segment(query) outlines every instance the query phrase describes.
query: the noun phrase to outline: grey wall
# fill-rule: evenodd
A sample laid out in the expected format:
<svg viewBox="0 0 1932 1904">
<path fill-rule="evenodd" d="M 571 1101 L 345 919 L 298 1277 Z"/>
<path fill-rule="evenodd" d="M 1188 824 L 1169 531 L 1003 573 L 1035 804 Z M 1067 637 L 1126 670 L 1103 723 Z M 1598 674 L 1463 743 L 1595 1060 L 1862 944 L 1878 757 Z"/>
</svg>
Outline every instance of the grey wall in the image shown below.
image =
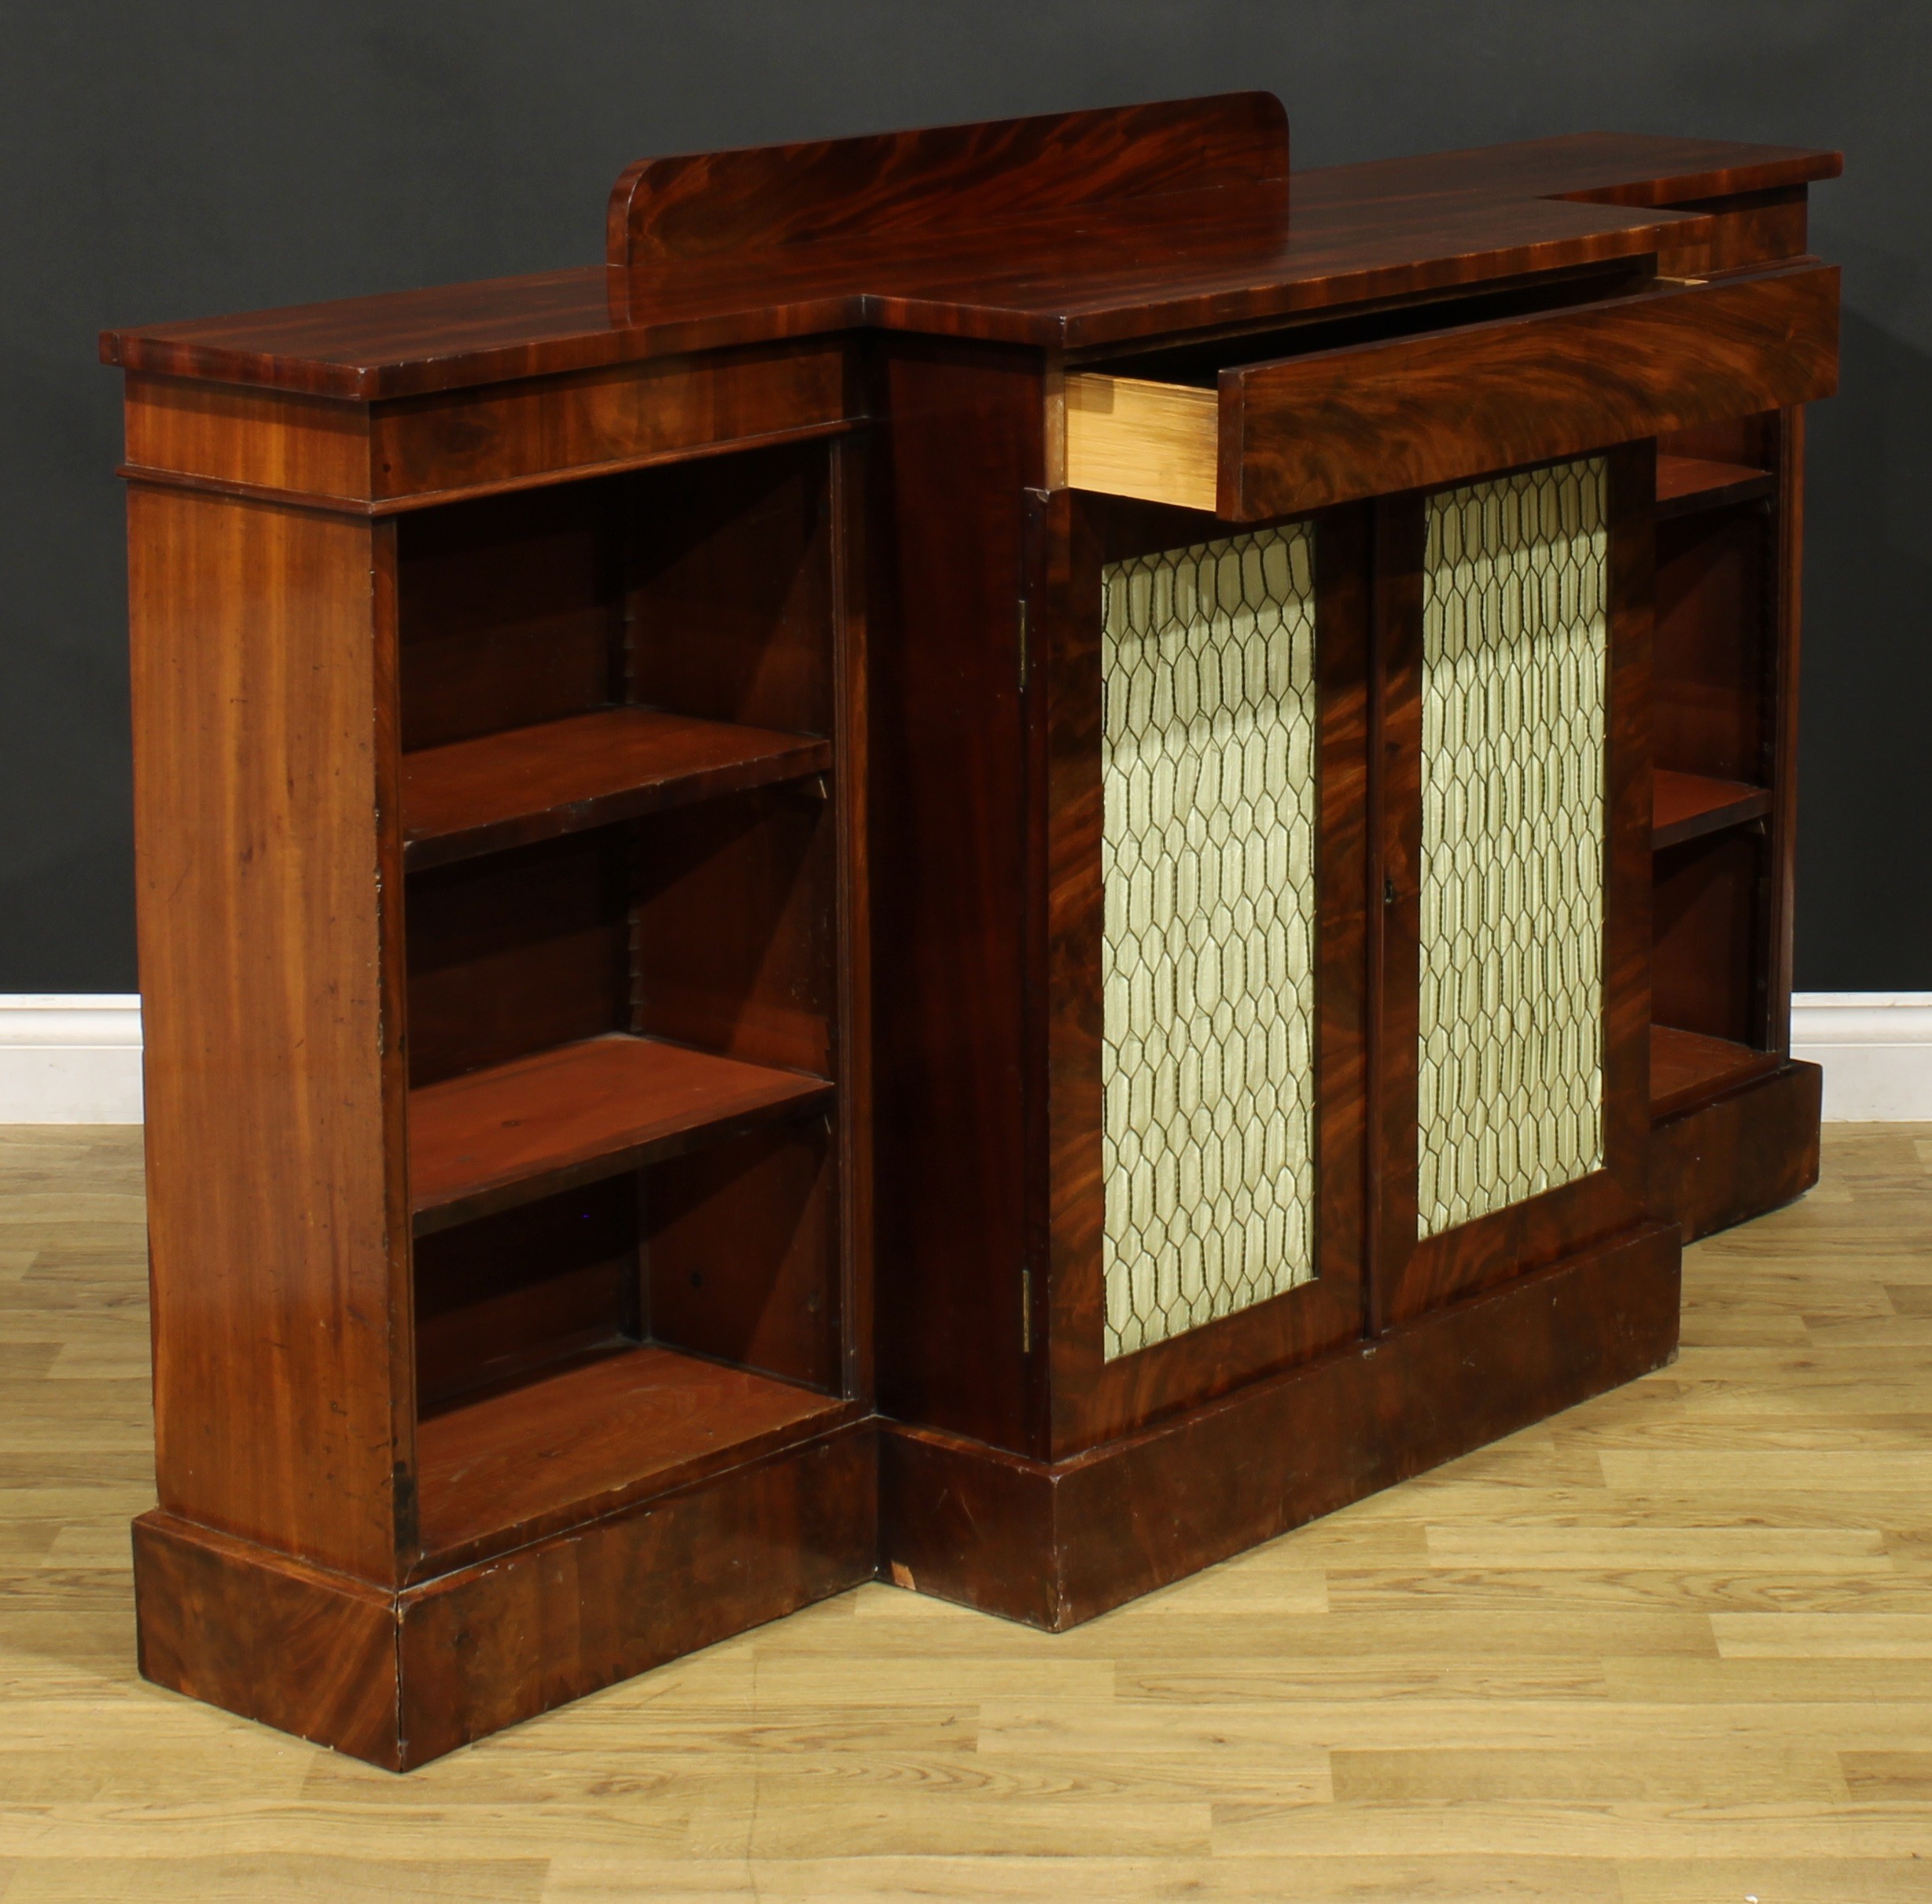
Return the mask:
<svg viewBox="0 0 1932 1904">
<path fill-rule="evenodd" d="M 1843 147 L 1847 178 L 1814 190 L 1814 248 L 1847 266 L 1843 393 L 1812 416 L 1798 981 L 1806 989 L 1932 989 L 1932 189 L 1924 154 L 1932 79 L 1932 8 L 1920 0 L 716 0 L 694 7 L 591 0 L 6 0 L 0 7 L 0 992 L 133 989 L 121 500 L 117 492 L 118 379 L 94 361 L 97 329 L 595 261 L 609 181 L 634 157 L 1258 86 L 1286 100 L 1298 165 L 1329 164 L 1600 127 Z"/>
</svg>

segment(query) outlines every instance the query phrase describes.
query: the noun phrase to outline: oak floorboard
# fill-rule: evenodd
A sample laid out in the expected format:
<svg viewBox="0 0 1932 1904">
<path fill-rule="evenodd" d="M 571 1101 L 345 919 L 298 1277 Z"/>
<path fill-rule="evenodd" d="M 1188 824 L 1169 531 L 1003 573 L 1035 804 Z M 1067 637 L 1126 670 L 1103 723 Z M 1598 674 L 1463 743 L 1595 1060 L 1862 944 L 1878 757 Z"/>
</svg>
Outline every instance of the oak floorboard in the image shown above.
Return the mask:
<svg viewBox="0 0 1932 1904">
<path fill-rule="evenodd" d="M 77 1128 L 0 1129 L 0 1900 L 480 1900 L 491 1904 L 1092 1901 L 1564 1900 L 1564 1904 L 1680 1904 L 1755 1896 L 1767 1904 L 1916 1904 L 1932 1891 L 1932 1126 L 1827 1126 L 1820 1190 L 1794 1206 L 1688 1252 L 1684 1353 L 1660 1372 L 1057 1638 L 875 1585 L 683 1660 L 397 1778 L 146 1686 L 134 1674 L 127 1521 L 153 1501 L 138 1132 Z"/>
</svg>

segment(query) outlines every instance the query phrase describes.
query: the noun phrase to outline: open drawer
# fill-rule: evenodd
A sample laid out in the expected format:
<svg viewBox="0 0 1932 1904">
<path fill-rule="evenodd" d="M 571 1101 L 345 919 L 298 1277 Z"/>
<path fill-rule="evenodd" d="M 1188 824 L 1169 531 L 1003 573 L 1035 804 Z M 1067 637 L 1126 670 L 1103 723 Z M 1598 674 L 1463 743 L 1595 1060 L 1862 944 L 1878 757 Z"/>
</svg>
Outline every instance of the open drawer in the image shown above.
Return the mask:
<svg viewBox="0 0 1932 1904">
<path fill-rule="evenodd" d="M 1190 351 L 1175 381 L 1072 370 L 1065 379 L 1066 484 L 1210 511 L 1231 521 L 1260 521 L 1368 496 L 1429 487 L 1831 395 L 1837 382 L 1838 269 L 1812 264 L 1723 281 L 1652 281 L 1628 295 L 1334 348 L 1321 348 L 1324 326 L 1310 325 L 1299 354 L 1205 366 Z M 1227 341 L 1228 354 L 1257 347 L 1253 337 Z"/>
</svg>

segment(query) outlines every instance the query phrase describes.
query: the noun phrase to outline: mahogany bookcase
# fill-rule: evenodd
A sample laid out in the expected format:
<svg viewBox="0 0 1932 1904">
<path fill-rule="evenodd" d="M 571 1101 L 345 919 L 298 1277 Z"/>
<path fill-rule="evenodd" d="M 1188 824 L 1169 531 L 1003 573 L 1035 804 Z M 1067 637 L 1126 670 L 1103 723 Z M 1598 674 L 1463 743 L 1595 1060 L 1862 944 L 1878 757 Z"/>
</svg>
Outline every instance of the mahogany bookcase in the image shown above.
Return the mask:
<svg viewBox="0 0 1932 1904">
<path fill-rule="evenodd" d="M 1806 253 L 1805 194 L 1835 153 L 1595 134 L 1294 176 L 1279 103 L 1254 94 L 641 164 L 616 182 L 603 267 L 105 334 L 124 376 L 159 1504 L 134 1529 L 142 1670 L 156 1681 L 398 1769 L 874 1575 L 1057 1629 L 1668 1361 L 1676 1345 L 1680 1239 L 1774 1206 L 1816 1177 L 1818 1075 L 1787 1051 L 1802 407 L 1834 385 L 1837 274 Z"/>
</svg>

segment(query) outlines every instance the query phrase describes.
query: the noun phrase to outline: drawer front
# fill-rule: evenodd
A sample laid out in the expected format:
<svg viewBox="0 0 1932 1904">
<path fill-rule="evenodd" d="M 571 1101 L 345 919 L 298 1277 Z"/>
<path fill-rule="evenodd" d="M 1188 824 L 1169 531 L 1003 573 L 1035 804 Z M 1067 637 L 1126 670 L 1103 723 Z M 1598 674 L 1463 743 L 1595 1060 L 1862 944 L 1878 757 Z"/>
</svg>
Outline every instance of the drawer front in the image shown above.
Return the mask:
<svg viewBox="0 0 1932 1904">
<path fill-rule="evenodd" d="M 1747 280 L 1673 287 L 1638 297 L 1222 372 L 1219 396 L 1218 513 L 1233 520 L 1254 521 L 1376 495 L 1428 487 L 1831 395 L 1837 385 L 1838 270 L 1822 265 Z"/>
<path fill-rule="evenodd" d="M 1083 372 L 1065 380 L 1067 486 L 1213 511 L 1226 521 L 1259 521 L 1378 495 L 1437 486 L 1740 415 L 1798 404 L 1832 394 L 1837 377 L 1839 276 L 1836 267 L 1809 265 L 1741 280 L 1668 285 L 1638 296 L 1221 370 L 1217 389 Z"/>
</svg>

